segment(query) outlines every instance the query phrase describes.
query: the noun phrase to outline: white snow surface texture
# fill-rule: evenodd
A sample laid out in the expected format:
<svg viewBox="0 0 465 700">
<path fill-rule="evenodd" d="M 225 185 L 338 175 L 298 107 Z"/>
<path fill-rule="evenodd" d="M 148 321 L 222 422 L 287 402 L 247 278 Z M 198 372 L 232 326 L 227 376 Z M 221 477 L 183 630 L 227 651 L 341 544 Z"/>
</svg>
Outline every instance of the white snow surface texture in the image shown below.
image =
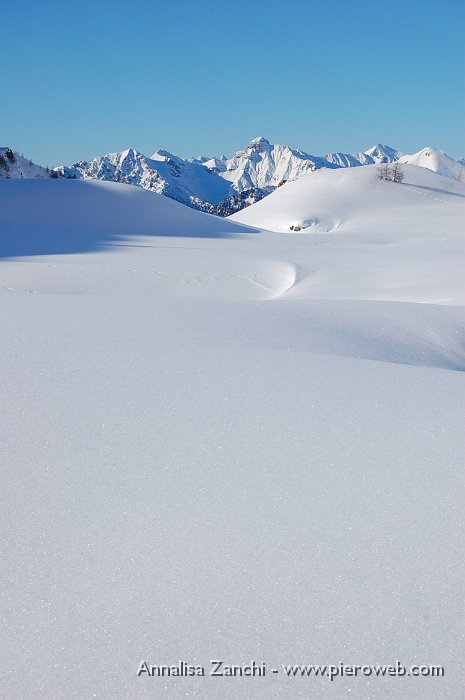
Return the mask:
<svg viewBox="0 0 465 700">
<path fill-rule="evenodd" d="M 310 173 L 228 220 L 217 219 L 137 187 L 89 180 L 2 180 L 0 184 L 1 442 L 2 697 L 23 700 L 182 698 L 441 700 L 463 698 L 464 670 L 464 368 L 464 244 L 465 184 L 407 163 L 404 184 L 377 181 L 375 165 Z M 391 664 L 398 660 L 405 665 L 444 665 L 445 677 L 285 677 L 281 664 Z M 266 677 L 218 678 L 137 677 L 138 664 L 174 664 L 181 660 L 210 668 L 210 658 L 230 663 L 266 662 Z M 304 225 L 298 234 L 288 231 L 296 222 Z"/>
</svg>

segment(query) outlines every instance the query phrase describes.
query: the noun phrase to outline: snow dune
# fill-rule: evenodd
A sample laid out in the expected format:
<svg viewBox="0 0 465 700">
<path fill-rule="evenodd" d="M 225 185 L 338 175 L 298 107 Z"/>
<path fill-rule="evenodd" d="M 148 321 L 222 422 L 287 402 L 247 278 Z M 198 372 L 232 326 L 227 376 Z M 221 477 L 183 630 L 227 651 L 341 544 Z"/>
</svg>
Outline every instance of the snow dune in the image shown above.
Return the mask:
<svg viewBox="0 0 465 700">
<path fill-rule="evenodd" d="M 140 189 L 100 182 L 0 182 L 0 310 L 2 325 L 0 416 L 2 435 L 2 648 L 6 649 L 0 686 L 2 696 L 21 699 L 104 698 L 294 698 L 298 697 L 437 700 L 459 698 L 465 674 L 463 659 L 464 534 L 463 416 L 465 407 L 463 184 L 408 165 L 406 184 L 378 183 L 370 167 L 309 174 L 225 222 Z M 141 658 L 152 664 L 186 662 L 208 665 L 212 658 L 240 664 L 254 659 L 271 669 L 294 663 L 323 664 L 442 664 L 445 678 L 285 678 L 282 672 L 261 678 L 136 678 Z M 294 221 L 319 221 L 300 233 L 287 232 Z"/>
</svg>

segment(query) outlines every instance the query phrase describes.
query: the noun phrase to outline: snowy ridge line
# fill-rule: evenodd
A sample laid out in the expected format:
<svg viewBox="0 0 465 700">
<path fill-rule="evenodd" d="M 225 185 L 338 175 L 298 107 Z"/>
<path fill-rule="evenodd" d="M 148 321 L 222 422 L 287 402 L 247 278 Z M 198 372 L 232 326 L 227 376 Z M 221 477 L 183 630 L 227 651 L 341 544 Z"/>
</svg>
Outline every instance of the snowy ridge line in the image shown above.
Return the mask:
<svg viewBox="0 0 465 700">
<path fill-rule="evenodd" d="M 429 147 L 412 155 L 405 155 L 390 146 L 378 144 L 362 152 L 352 154 L 342 153 L 329 153 L 324 156 L 316 156 L 286 145 L 272 144 L 265 138 L 261 136 L 252 140 L 245 149 L 237 151 L 232 157 L 209 158 L 205 156 L 197 158 L 182 158 L 162 149 L 156 150 L 150 158 L 133 148 L 93 158 L 89 161 L 79 161 L 70 166 L 60 165 L 51 171 L 17 156 L 18 166 L 14 168 L 0 167 L 0 177 L 60 177 L 74 179 L 96 179 L 135 185 L 168 197 L 196 209 L 220 216 L 228 216 L 247 207 L 263 198 L 285 183 L 320 170 L 358 167 L 396 161 L 421 166 L 452 178 L 465 180 L 465 164 L 451 158 L 441 151 Z M 0 157 L 8 149 L 0 149 Z"/>
</svg>

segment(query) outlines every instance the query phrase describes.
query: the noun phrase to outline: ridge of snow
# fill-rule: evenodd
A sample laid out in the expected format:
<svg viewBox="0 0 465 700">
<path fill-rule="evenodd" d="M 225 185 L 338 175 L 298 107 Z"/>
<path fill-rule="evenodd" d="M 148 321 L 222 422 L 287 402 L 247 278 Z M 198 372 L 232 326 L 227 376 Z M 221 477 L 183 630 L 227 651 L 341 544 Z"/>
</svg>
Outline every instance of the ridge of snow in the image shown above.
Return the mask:
<svg viewBox="0 0 465 700">
<path fill-rule="evenodd" d="M 74 177 L 95 178 L 137 185 L 170 197 L 194 207 L 206 210 L 242 192 L 250 192 L 252 196 L 239 200 L 244 206 L 250 201 L 254 201 L 253 190 L 257 189 L 257 198 L 265 190 L 269 191 L 283 182 L 297 179 L 308 172 L 323 168 L 354 167 L 391 158 L 398 152 L 389 147 L 378 144 L 363 154 L 329 154 L 325 157 L 312 155 L 287 145 L 273 144 L 263 136 L 258 136 L 251 140 L 246 149 L 238 151 L 229 158 L 223 156 L 211 158 L 204 157 L 184 159 L 160 148 L 148 158 L 135 149 L 127 149 L 119 154 L 113 153 L 84 162 L 79 162 L 67 169 L 61 168 L 63 176 Z"/>
<path fill-rule="evenodd" d="M 438 149 L 429 146 L 411 155 L 405 155 L 399 158 L 401 163 L 414 165 L 432 170 L 440 175 L 453 178 L 465 180 L 465 165 L 459 161 L 453 159 L 442 151 Z"/>
<path fill-rule="evenodd" d="M 149 159 L 136 149 L 128 149 L 120 153 L 111 153 L 104 156 L 95 158 L 88 162 L 77 162 L 69 169 L 77 178 L 106 180 L 139 186 L 196 208 L 201 208 L 207 204 L 216 204 L 229 194 L 229 184 L 197 162 L 188 161 L 178 157 L 165 150 L 159 149 Z M 65 174 L 62 166 L 61 172 Z"/>
<path fill-rule="evenodd" d="M 324 157 L 331 162 L 339 165 L 342 167 L 357 167 L 361 165 L 368 165 L 378 163 L 383 163 L 396 161 L 401 154 L 399 151 L 383 144 L 376 144 L 366 151 L 354 154 L 338 153 L 329 153 Z"/>
<path fill-rule="evenodd" d="M 80 161 L 70 166 L 60 166 L 54 170 L 63 177 L 74 179 L 97 179 L 136 185 L 171 198 L 203 211 L 225 211 L 226 202 L 231 202 L 231 213 L 239 206 L 245 207 L 285 182 L 296 180 L 310 172 L 323 169 L 351 168 L 394 161 L 400 158 L 402 162 L 428 168 L 446 176 L 465 180 L 465 164 L 450 158 L 442 152 L 429 147 L 413 155 L 403 155 L 392 147 L 379 143 L 360 153 L 328 153 L 324 156 L 316 156 L 283 144 L 273 144 L 263 136 L 257 136 L 251 140 L 246 148 L 235 153 L 229 158 L 223 156 L 211 158 L 204 156 L 184 159 L 164 149 L 158 149 L 149 158 L 136 149 L 130 148 L 85 161 Z M 17 155 L 17 163 L 6 171 L 0 170 L 0 177 L 49 177 L 47 170 L 30 163 Z M 246 197 L 235 197 L 242 192 L 248 192 Z"/>
</svg>

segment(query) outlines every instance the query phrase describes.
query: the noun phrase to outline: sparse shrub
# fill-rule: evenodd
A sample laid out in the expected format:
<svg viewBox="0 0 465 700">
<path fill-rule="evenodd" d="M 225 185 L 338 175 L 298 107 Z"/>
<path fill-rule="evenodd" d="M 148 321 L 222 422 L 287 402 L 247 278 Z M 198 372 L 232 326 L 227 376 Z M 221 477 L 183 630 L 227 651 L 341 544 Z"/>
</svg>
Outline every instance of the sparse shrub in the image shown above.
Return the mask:
<svg viewBox="0 0 465 700">
<path fill-rule="evenodd" d="M 392 176 L 390 167 L 387 163 L 383 163 L 378 165 L 376 172 L 377 172 L 377 179 L 386 181 L 390 181 L 392 180 Z"/>
<path fill-rule="evenodd" d="M 390 164 L 386 163 L 382 163 L 378 165 L 377 170 L 377 178 L 381 180 L 399 183 L 402 183 L 405 178 L 404 171 L 401 163 L 397 161 Z"/>
<path fill-rule="evenodd" d="M 16 158 L 13 151 L 9 148 L 7 148 L 4 154 L 7 159 L 12 163 L 16 162 Z"/>
<path fill-rule="evenodd" d="M 401 164 L 397 161 L 392 164 L 392 181 L 398 183 L 402 183 L 405 178 L 405 176 L 403 168 Z"/>
</svg>

